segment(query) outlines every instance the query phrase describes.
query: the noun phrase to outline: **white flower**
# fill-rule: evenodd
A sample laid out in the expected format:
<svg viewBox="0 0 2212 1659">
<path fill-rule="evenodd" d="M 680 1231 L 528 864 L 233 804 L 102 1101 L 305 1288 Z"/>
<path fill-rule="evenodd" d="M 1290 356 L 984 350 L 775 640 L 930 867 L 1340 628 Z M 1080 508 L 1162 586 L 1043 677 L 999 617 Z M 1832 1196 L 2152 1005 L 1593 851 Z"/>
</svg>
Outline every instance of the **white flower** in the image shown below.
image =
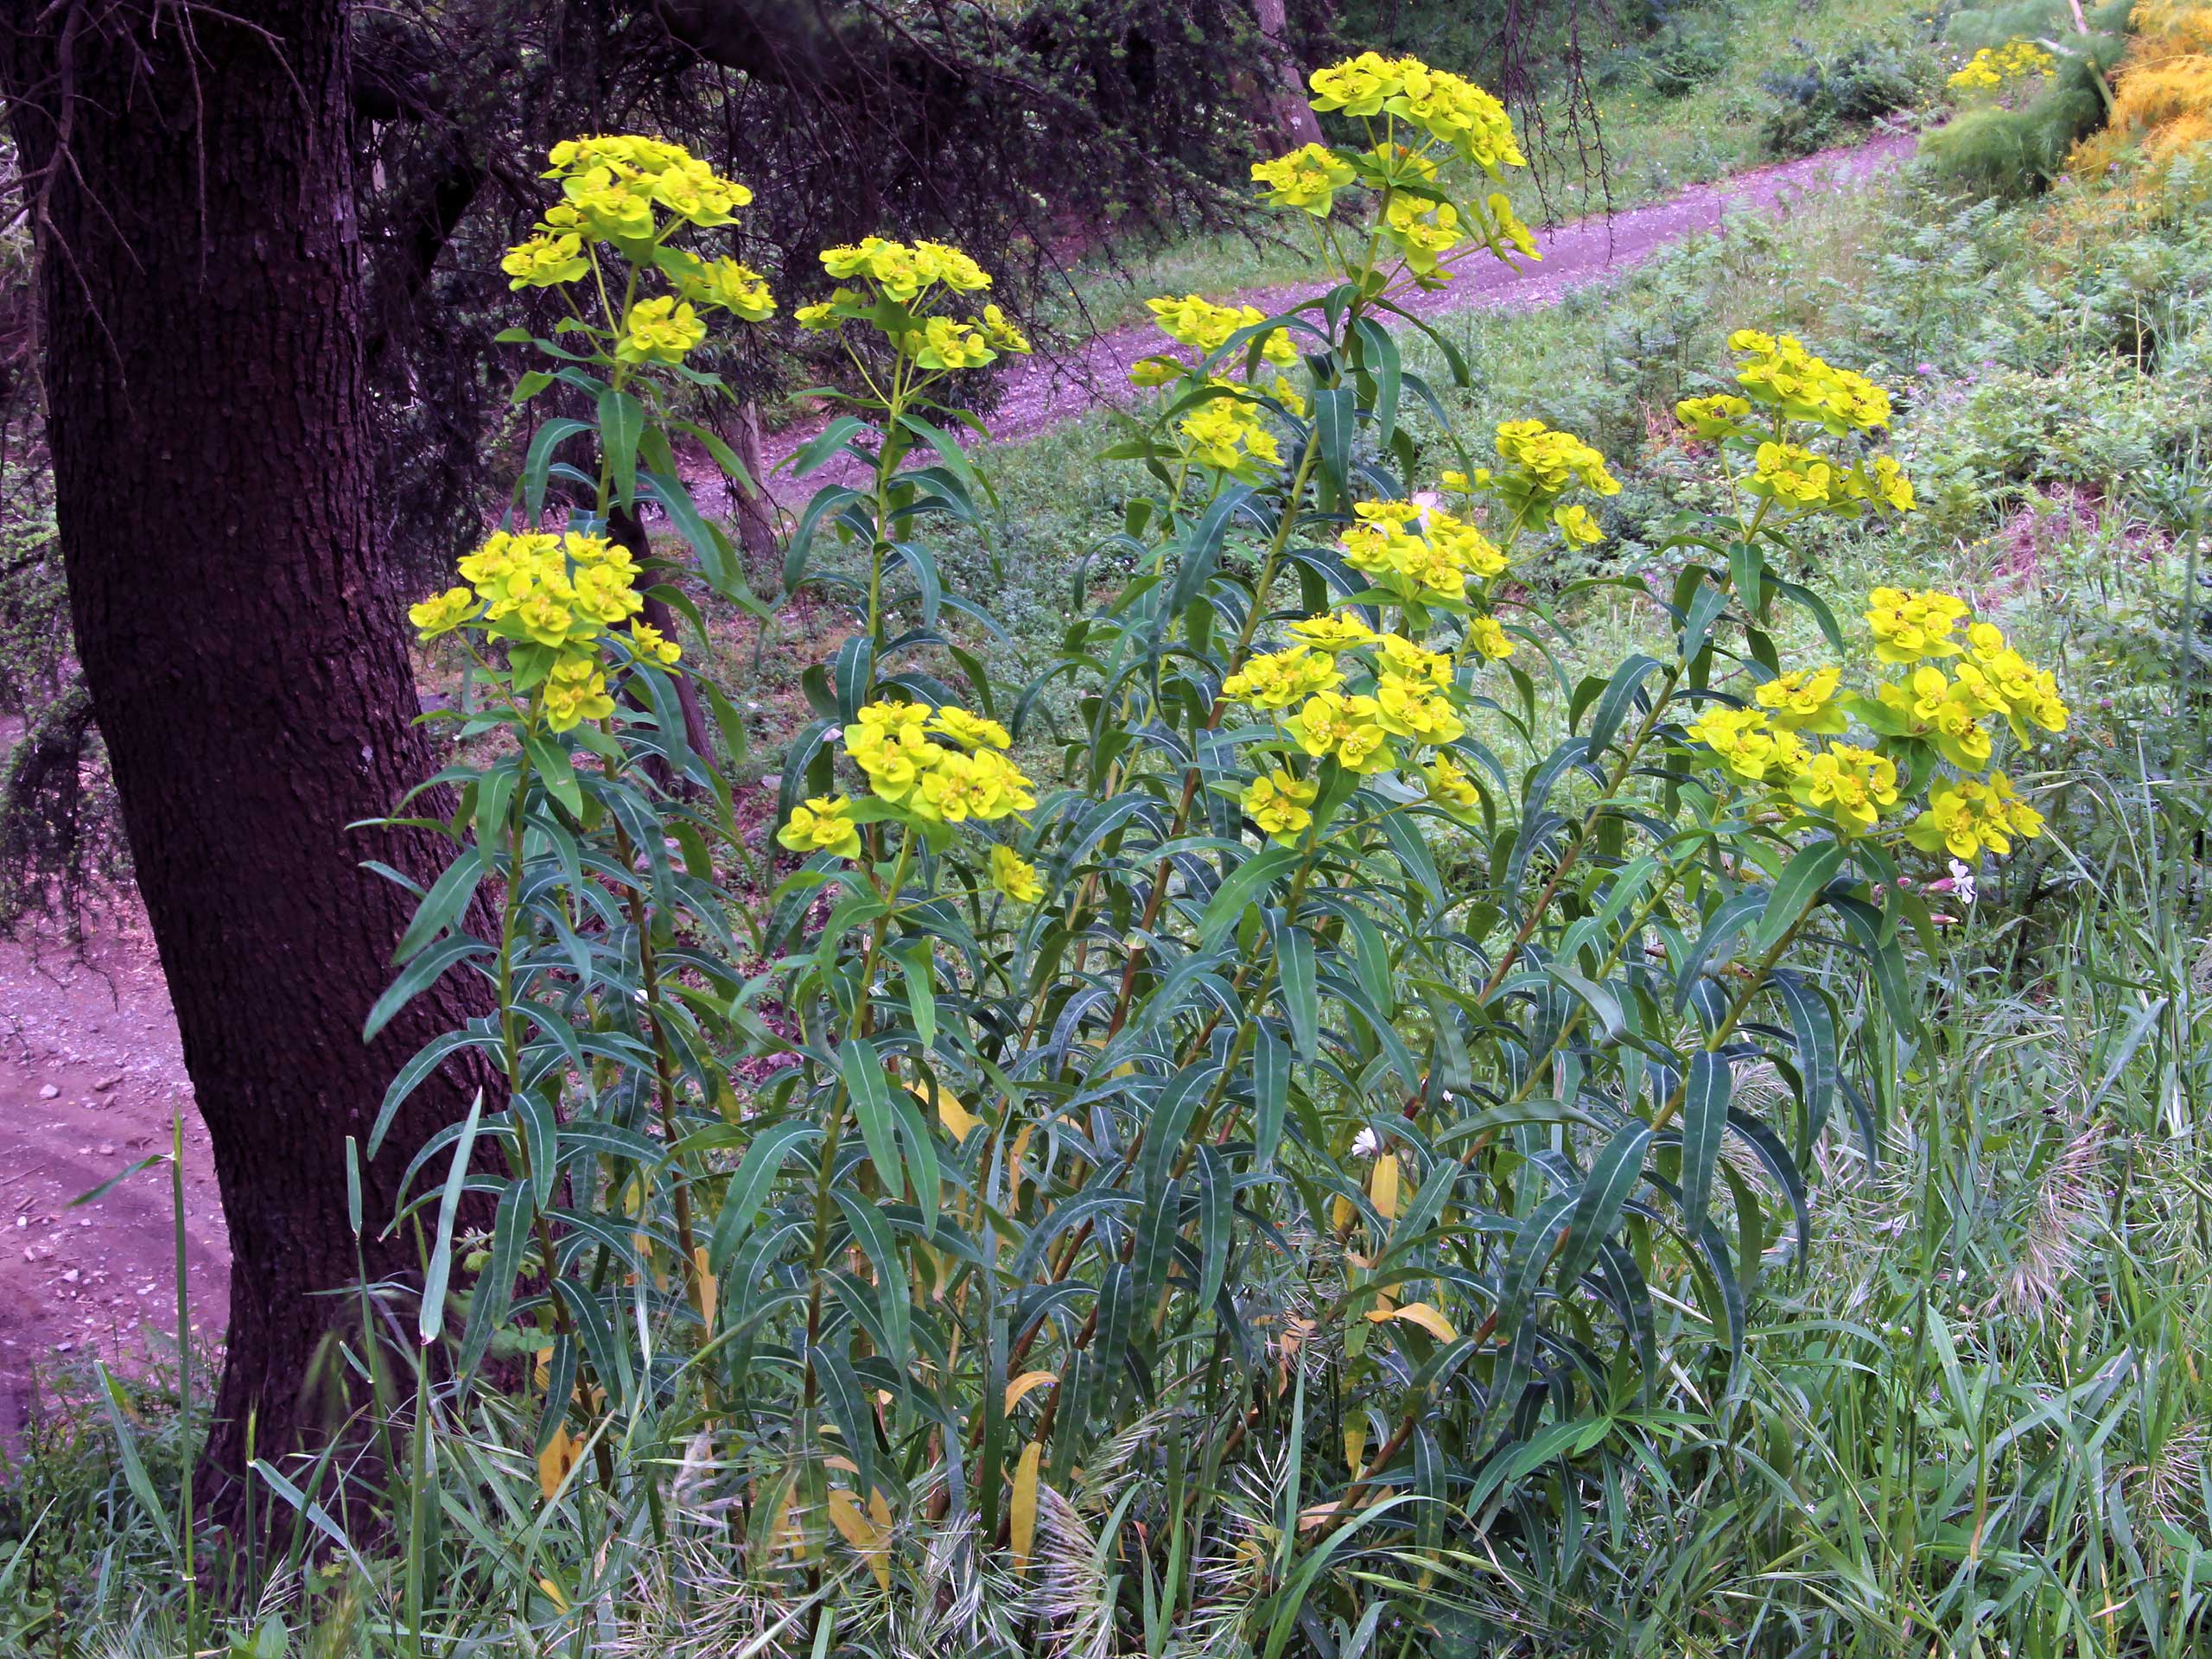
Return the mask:
<svg viewBox="0 0 2212 1659">
<path fill-rule="evenodd" d="M 1381 1154 L 1381 1142 L 1375 1130 L 1370 1127 L 1359 1129 L 1351 1147 L 1351 1155 L 1356 1158 L 1373 1159 Z"/>
<path fill-rule="evenodd" d="M 1970 906 L 1975 902 L 1976 891 L 1974 875 L 1970 867 L 1955 858 L 1948 865 L 1953 880 L 1952 893 L 1961 904 Z"/>
</svg>

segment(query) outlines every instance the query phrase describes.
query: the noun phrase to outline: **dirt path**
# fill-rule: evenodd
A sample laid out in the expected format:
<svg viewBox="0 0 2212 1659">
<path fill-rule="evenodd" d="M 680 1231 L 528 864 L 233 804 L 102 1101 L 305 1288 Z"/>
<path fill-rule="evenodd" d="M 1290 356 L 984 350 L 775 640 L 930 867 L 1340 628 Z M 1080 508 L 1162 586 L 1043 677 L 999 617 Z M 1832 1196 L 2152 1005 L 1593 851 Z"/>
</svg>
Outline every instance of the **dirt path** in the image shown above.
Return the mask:
<svg viewBox="0 0 2212 1659">
<path fill-rule="evenodd" d="M 132 1364 L 169 1347 L 175 1324 L 173 1228 L 165 1171 L 139 1174 L 92 1206 L 70 1211 L 67 1201 L 168 1141 L 170 1111 L 181 1104 L 187 1116 L 188 1250 L 196 1330 L 217 1337 L 225 1325 L 229 1281 L 226 1237 L 206 1134 L 196 1116 L 161 971 L 142 924 L 133 919 L 103 933 L 78 955 L 58 942 L 0 943 L 0 1445 L 11 1440 L 28 1407 L 33 1364 L 93 1354 Z M 1512 268 L 1480 257 L 1447 289 L 1417 296 L 1412 308 L 1431 317 L 1479 308 L 1547 305 L 1576 285 L 1622 273 L 1673 240 L 1719 227 L 1731 209 L 1778 210 L 1815 192 L 1851 188 L 1902 161 L 1913 140 L 1892 137 L 1752 171 L 1613 216 L 1560 227 L 1539 236 L 1541 262 Z M 998 441 L 1020 441 L 1128 394 L 1127 368 L 1161 343 L 1148 324 L 1105 333 L 1074 353 L 1023 362 L 1010 371 L 992 424 Z M 1274 312 L 1320 290 L 1319 284 L 1259 291 L 1239 297 Z M 819 426 L 804 424 L 771 436 L 765 447 L 771 465 L 781 462 Z M 801 499 L 823 480 L 820 473 L 805 480 L 779 480 L 783 492 Z"/>
<path fill-rule="evenodd" d="M 33 1365 L 93 1357 L 130 1366 L 175 1351 L 175 1234 L 168 1170 L 143 1171 L 93 1204 L 72 1210 L 70 1201 L 148 1154 L 168 1148 L 172 1110 L 185 1112 L 187 1247 L 194 1325 L 203 1339 L 219 1338 L 228 1308 L 228 1251 L 207 1133 L 197 1119 L 164 982 L 142 921 L 133 917 L 99 932 L 80 952 L 55 938 L 0 941 L 0 1445 L 12 1440 L 29 1406 Z"/>
<path fill-rule="evenodd" d="M 1427 319 L 1478 309 L 1540 306 L 1555 302 L 1573 288 L 1622 274 L 1672 242 L 1719 228 L 1732 210 L 1779 211 L 1815 194 L 1851 188 L 1902 163 L 1916 142 L 1911 136 L 1893 136 L 1744 172 L 1612 216 L 1587 219 L 1537 233 L 1540 260 L 1507 265 L 1478 249 L 1448 288 L 1412 296 L 1407 308 Z M 1134 397 L 1126 375 L 1135 360 L 1162 350 L 1163 338 L 1147 323 L 1127 325 L 1095 337 L 1075 351 L 1019 361 L 1003 374 L 1001 401 L 988 419 L 995 440 L 1020 442 L 1108 404 L 1127 405 Z M 1272 314 L 1325 290 L 1318 283 L 1252 290 L 1232 297 Z M 810 420 L 768 435 L 763 455 L 772 470 L 823 428 L 823 421 Z M 845 481 L 834 464 L 799 481 L 780 474 L 772 487 L 785 505 L 800 505 L 824 480 Z M 712 499 L 711 487 L 701 487 L 702 505 Z"/>
</svg>

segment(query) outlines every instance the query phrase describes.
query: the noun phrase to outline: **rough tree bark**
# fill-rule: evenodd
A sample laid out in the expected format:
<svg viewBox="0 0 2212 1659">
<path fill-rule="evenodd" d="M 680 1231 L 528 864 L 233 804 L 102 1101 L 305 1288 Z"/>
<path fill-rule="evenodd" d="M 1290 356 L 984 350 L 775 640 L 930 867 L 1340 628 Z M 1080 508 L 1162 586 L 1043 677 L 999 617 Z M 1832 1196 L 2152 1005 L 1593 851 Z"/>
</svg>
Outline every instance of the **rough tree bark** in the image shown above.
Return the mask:
<svg viewBox="0 0 2212 1659">
<path fill-rule="evenodd" d="M 1281 88 L 1271 101 L 1276 124 L 1290 147 L 1322 141 L 1319 121 L 1310 104 L 1305 73 L 1292 54 L 1287 41 L 1287 22 L 1285 0 L 1254 0 L 1257 24 L 1272 61 L 1271 68 Z"/>
<path fill-rule="evenodd" d="M 419 729 L 400 605 L 377 547 L 347 125 L 348 57 L 342 0 L 226 0 L 220 9 L 156 0 L 15 0 L 0 16 L 0 84 L 29 179 L 41 259 L 45 376 L 61 542 L 76 639 L 214 1157 L 234 1260 L 226 1357 L 205 1466 L 217 1478 L 238 1473 L 249 1409 L 264 1454 L 281 1454 L 315 1425 L 302 1386 L 311 1357 L 346 1304 L 325 1294 L 355 1275 L 345 1197 L 345 1138 L 365 1138 L 388 1078 L 420 1044 L 475 1011 L 470 988 L 450 979 L 365 1047 L 358 1035 L 413 901 L 359 864 L 372 856 L 419 873 L 430 868 L 428 836 L 348 832 L 349 822 L 385 813 L 435 763 Z M 441 1077 L 414 1096 L 365 1182 L 372 1234 L 391 1212 L 400 1170 L 427 1133 L 465 1111 L 464 1078 Z M 410 1271 L 413 1249 L 371 1237 L 371 1276 Z"/>
</svg>

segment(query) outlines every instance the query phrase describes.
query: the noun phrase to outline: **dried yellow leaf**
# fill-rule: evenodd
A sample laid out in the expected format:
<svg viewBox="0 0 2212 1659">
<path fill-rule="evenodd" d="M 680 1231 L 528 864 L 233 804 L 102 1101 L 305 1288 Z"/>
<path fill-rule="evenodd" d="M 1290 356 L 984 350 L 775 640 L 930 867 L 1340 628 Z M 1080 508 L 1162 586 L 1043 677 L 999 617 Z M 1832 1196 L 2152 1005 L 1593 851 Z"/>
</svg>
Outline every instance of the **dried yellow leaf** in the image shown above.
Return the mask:
<svg viewBox="0 0 2212 1659">
<path fill-rule="evenodd" d="M 1038 1388 L 1057 1382 L 1057 1373 L 1040 1370 L 1025 1372 L 1010 1382 L 1005 1392 L 1004 1412 L 1010 1414 L 1021 1399 Z"/>
<path fill-rule="evenodd" d="M 888 1523 L 887 1508 L 884 1513 L 882 1526 L 865 1511 L 852 1493 L 842 1488 L 832 1488 L 828 1494 L 828 1506 L 830 1521 L 849 1545 L 865 1560 L 882 1591 L 888 1592 L 890 1583 L 887 1546 Z M 873 1495 L 877 1504 L 882 1503 L 880 1493 Z"/>
<path fill-rule="evenodd" d="M 709 1269 L 708 1247 L 697 1244 L 693 1250 L 694 1266 L 700 1294 L 700 1313 L 704 1324 L 710 1332 L 714 1325 L 718 1303 L 718 1283 Z"/>
<path fill-rule="evenodd" d="M 549 1502 L 553 1499 L 563 1481 L 580 1459 L 581 1448 L 563 1427 L 558 1428 L 537 1460 L 543 1497 Z"/>
<path fill-rule="evenodd" d="M 1351 1474 L 1356 1478 L 1361 1475 L 1367 1431 L 1363 1423 L 1346 1424 L 1342 1433 L 1345 1459 Z"/>
<path fill-rule="evenodd" d="M 973 1129 L 982 1126 L 982 1121 L 969 1111 L 963 1103 L 948 1090 L 940 1088 L 936 1090 L 933 1103 L 946 1131 L 956 1143 L 963 1142 Z M 932 1104 L 931 1091 L 918 1084 L 908 1084 L 908 1090 L 925 1109 Z"/>
<path fill-rule="evenodd" d="M 1369 1190 L 1371 1201 L 1377 1213 L 1385 1220 L 1394 1220 L 1397 1217 L 1400 1192 L 1400 1164 L 1395 1154 L 1386 1154 L 1376 1160 L 1371 1173 Z"/>
<path fill-rule="evenodd" d="M 1370 1321 L 1378 1323 L 1392 1320 L 1405 1321 L 1417 1325 L 1441 1341 L 1448 1342 L 1457 1339 L 1456 1329 L 1446 1316 L 1432 1306 L 1423 1302 L 1415 1302 L 1394 1309 L 1376 1309 L 1366 1315 Z"/>
<path fill-rule="evenodd" d="M 1025 1573 L 1033 1555 L 1037 1521 L 1042 1445 L 1034 1441 L 1025 1446 L 1017 1465 L 1009 1522 L 1010 1542 L 1014 1572 L 1018 1577 Z"/>
</svg>

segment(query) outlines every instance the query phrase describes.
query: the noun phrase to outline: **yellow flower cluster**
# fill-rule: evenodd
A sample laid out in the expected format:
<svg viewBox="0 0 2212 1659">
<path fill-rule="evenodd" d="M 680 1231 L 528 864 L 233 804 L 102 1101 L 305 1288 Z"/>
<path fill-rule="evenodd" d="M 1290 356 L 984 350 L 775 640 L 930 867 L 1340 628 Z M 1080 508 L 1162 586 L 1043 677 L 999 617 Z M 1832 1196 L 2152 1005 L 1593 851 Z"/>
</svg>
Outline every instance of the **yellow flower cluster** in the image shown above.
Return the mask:
<svg viewBox="0 0 2212 1659">
<path fill-rule="evenodd" d="M 1266 315 L 1253 305 L 1217 305 L 1193 293 L 1181 297 L 1160 296 L 1146 302 L 1157 326 L 1172 339 L 1209 354 L 1220 348 L 1237 330 L 1263 322 Z M 1284 331 L 1276 328 L 1263 338 L 1261 353 L 1265 360 L 1282 368 L 1298 362 L 1297 348 Z"/>
<path fill-rule="evenodd" d="M 1757 687 L 1754 698 L 1776 728 L 1837 735 L 1847 729 L 1847 720 L 1837 700 L 1842 673 L 1840 667 L 1829 666 L 1818 669 L 1788 672 L 1772 677 Z"/>
<path fill-rule="evenodd" d="M 514 289 L 558 286 L 580 281 L 592 268 L 594 245 L 613 242 L 627 257 L 661 269 L 678 289 L 677 297 L 639 301 L 622 321 L 618 354 L 625 361 L 676 361 L 704 335 L 694 308 L 725 309 L 753 321 L 772 314 L 774 301 L 760 275 L 733 258 L 709 261 L 663 245 L 669 232 L 681 224 L 708 230 L 734 223 L 734 210 L 750 204 L 753 194 L 742 184 L 721 177 L 678 144 L 646 136 L 585 136 L 552 147 L 544 178 L 560 180 L 563 200 L 548 209 L 529 238 L 506 251 L 500 265 Z"/>
<path fill-rule="evenodd" d="M 1896 806 L 1899 794 L 1899 776 L 1894 761 L 1886 755 L 1854 745 L 1838 742 L 1815 755 L 1791 782 L 1791 793 L 1801 804 L 1827 814 L 1842 835 L 1863 834 L 1875 828 L 1883 810 Z"/>
<path fill-rule="evenodd" d="M 1985 621 L 1970 626 L 1963 653 L 1945 628 L 1940 639 L 1919 630 L 1923 645 L 1950 644 L 1950 651 L 1927 650 L 1925 657 L 1956 659 L 1950 677 L 1931 662 L 1919 661 L 1903 681 L 1881 687 L 1878 702 L 1892 714 L 1901 735 L 1926 736 L 1951 764 L 1968 771 L 1986 766 L 1993 751 L 1992 734 L 1982 723 L 1986 716 L 2001 715 L 2019 743 L 2031 741 L 2033 728 L 2053 733 L 2063 732 L 2070 715 L 2050 671 L 2037 669 L 2007 642 L 2001 630 Z M 1887 626 L 1916 601 L 1951 599 L 1947 595 L 1900 595 L 1894 590 L 1878 590 L 1870 620 L 1878 616 Z M 1948 607 L 1935 610 L 1934 616 L 1956 623 Z M 1882 604 L 1885 596 L 1903 600 L 1903 604 Z"/>
<path fill-rule="evenodd" d="M 1044 888 L 1033 865 L 1022 859 L 1006 845 L 993 845 L 988 857 L 988 877 L 991 886 L 1004 896 L 1020 904 L 1034 904 L 1043 897 Z"/>
<path fill-rule="evenodd" d="M 1788 780 L 1802 772 L 1810 760 L 1809 752 L 1794 730 L 1777 725 L 1761 709 L 1714 704 L 1686 729 L 1691 740 L 1705 744 L 1733 776 L 1748 782 L 1767 782 L 1771 772 Z"/>
<path fill-rule="evenodd" d="M 1964 92 L 1996 91 L 2032 79 L 2050 80 L 2056 75 L 2056 60 L 2053 54 L 2032 41 L 2018 38 L 1996 48 L 1982 48 L 1948 80 L 1953 90 Z"/>
<path fill-rule="evenodd" d="M 999 819 L 1035 806 L 1031 780 L 1004 753 L 1011 739 L 999 723 L 950 705 L 934 709 L 924 704 L 880 702 L 863 707 L 842 734 L 846 751 L 868 779 L 871 793 L 923 821 L 950 823 Z"/>
<path fill-rule="evenodd" d="M 2042 835 L 2043 816 L 2018 796 L 2004 772 L 1992 772 L 1985 782 L 1968 779 L 1937 785 L 1931 792 L 1929 806 L 1906 831 L 1907 839 L 1923 852 L 1943 851 L 1958 859 L 1971 860 L 1985 849 L 2001 857 L 2011 852 L 2012 836 L 2032 840 Z"/>
<path fill-rule="evenodd" d="M 1419 279 L 1434 278 L 1443 257 L 1465 239 L 1458 207 L 1449 201 L 1433 201 L 1408 194 L 1395 194 L 1390 200 L 1376 229 L 1383 240 L 1397 249 L 1406 265 Z M 1439 285 L 1431 280 L 1427 286 Z"/>
<path fill-rule="evenodd" d="M 1403 120 L 1495 175 L 1502 167 L 1526 165 L 1504 108 L 1495 97 L 1461 77 L 1433 69 L 1415 57 L 1386 58 L 1370 51 L 1312 73 L 1313 108 L 1364 118 L 1384 116 Z"/>
<path fill-rule="evenodd" d="M 613 711 L 601 653 L 604 638 L 644 608 L 634 585 L 639 569 L 627 550 L 599 536 L 573 531 L 563 533 L 498 531 L 459 563 L 459 573 L 469 586 L 451 588 L 410 607 L 410 617 L 425 642 L 465 626 L 477 626 L 512 647 L 515 690 L 539 693 L 539 706 L 550 730 L 565 731 L 585 721 L 604 719 Z M 680 658 L 680 647 L 645 624 L 632 622 L 627 645 L 632 659 L 671 667 Z"/>
<path fill-rule="evenodd" d="M 1356 521 L 1342 537 L 1345 563 L 1403 601 L 1424 605 L 1465 602 L 1469 580 L 1488 581 L 1507 569 L 1507 556 L 1478 528 L 1440 509 L 1423 510 L 1413 501 L 1395 500 L 1358 502 L 1354 508 Z"/>
<path fill-rule="evenodd" d="M 850 820 L 851 802 L 843 796 L 812 798 L 796 808 L 777 837 L 781 844 L 792 850 L 805 853 L 827 851 L 842 857 L 857 858 L 861 848 L 856 826 Z"/>
<path fill-rule="evenodd" d="M 1834 470 L 1827 460 L 1798 444 L 1768 441 L 1758 446 L 1752 474 L 1743 481 L 1751 494 L 1771 499 L 1786 507 L 1804 508 L 1827 505 L 1834 487 Z"/>
<path fill-rule="evenodd" d="M 1249 658 L 1240 670 L 1224 680 L 1222 696 L 1263 711 L 1283 710 L 1319 692 L 1331 690 L 1342 683 L 1344 676 L 1331 655 L 1318 654 L 1303 645 Z"/>
<path fill-rule="evenodd" d="M 1572 434 L 1548 428 L 1542 421 L 1533 418 L 1499 423 L 1496 431 L 1496 448 L 1504 466 L 1498 473 L 1482 475 L 1473 481 L 1491 490 L 1517 517 L 1545 506 L 1579 486 L 1605 498 L 1618 494 L 1621 487 L 1599 450 Z"/>
<path fill-rule="evenodd" d="M 709 261 L 681 250 L 664 247 L 655 256 L 659 267 L 677 283 L 679 296 L 692 305 L 727 310 L 747 321 L 762 321 L 773 313 L 776 305 L 764 278 L 740 262 L 728 257 Z"/>
<path fill-rule="evenodd" d="M 928 289 L 939 283 L 957 293 L 980 291 L 991 286 L 991 278 L 971 257 L 957 248 L 931 241 L 919 241 L 911 245 L 870 235 L 857 244 L 823 250 L 819 259 L 829 275 L 840 280 L 856 276 L 871 282 L 886 296 L 901 306 L 911 308 Z"/>
<path fill-rule="evenodd" d="M 1336 191 L 1354 180 L 1355 168 L 1322 145 L 1309 143 L 1294 151 L 1270 161 L 1253 163 L 1249 173 L 1253 180 L 1268 187 L 1264 198 L 1268 206 L 1303 211 L 1324 219 L 1331 212 Z"/>
<path fill-rule="evenodd" d="M 871 235 L 858 243 L 824 250 L 819 257 L 827 273 L 842 280 L 828 299 L 798 308 L 793 318 L 806 332 L 828 332 L 852 321 L 880 328 L 900 353 L 923 370 L 943 372 L 982 367 L 1004 354 L 1027 355 L 1031 344 L 995 303 L 985 305 L 979 318 L 964 320 L 943 315 L 921 315 L 935 296 L 974 294 L 991 287 L 992 278 L 970 256 L 955 246 L 925 240 L 908 245 Z M 844 285 L 846 278 L 857 279 L 873 292 Z"/>
<path fill-rule="evenodd" d="M 1256 477 L 1257 464 L 1279 465 L 1281 459 L 1278 438 L 1265 424 L 1259 406 L 1232 395 L 1211 399 L 1191 410 L 1179 423 L 1185 454 L 1200 465 L 1248 480 Z"/>
<path fill-rule="evenodd" d="M 1866 619 L 1876 639 L 1876 653 L 1881 661 L 1894 664 L 1911 664 L 1924 658 L 1959 655 L 1965 647 L 1953 634 L 1971 613 L 1969 604 L 1955 596 L 1931 590 L 1911 592 L 1883 586 L 1872 591 Z"/>
<path fill-rule="evenodd" d="M 1318 795 L 1318 784 L 1296 778 L 1283 769 L 1275 769 L 1256 776 L 1244 791 L 1239 804 L 1263 832 L 1277 842 L 1289 842 L 1313 823 L 1311 807 Z"/>
<path fill-rule="evenodd" d="M 1794 336 L 1742 328 L 1731 334 L 1727 347 L 1743 359 L 1736 378 L 1750 402 L 1777 412 L 1785 418 L 1817 423 L 1834 435 L 1869 431 L 1889 422 L 1892 406 L 1887 391 L 1855 372 L 1835 368 L 1807 350 Z"/>
<path fill-rule="evenodd" d="M 1872 593 L 1866 616 L 1876 640 L 1876 660 L 1905 671 L 1866 697 L 1844 690 L 1842 668 L 1832 664 L 1777 675 L 1756 687 L 1753 707 L 1709 706 L 1686 730 L 1727 774 L 1741 781 L 1786 791 L 1799 805 L 1829 819 L 1841 835 L 1866 834 L 1898 804 L 1904 777 L 1898 762 L 1927 747 L 1967 777 L 1939 783 L 1905 837 L 1924 851 L 1947 849 L 1962 859 L 1984 848 L 2002 855 L 2013 837 L 2031 838 L 2041 832 L 2042 818 L 2017 798 L 2002 773 L 1988 772 L 1995 752 L 1990 717 L 2002 716 L 2022 745 L 2032 741 L 2032 730 L 2063 731 L 2069 715 L 2053 675 L 2030 664 L 1993 623 L 1972 621 L 1967 602 L 1947 593 L 1880 588 Z M 1815 750 L 1808 738 L 1840 739 L 1855 718 L 1874 732 L 1876 747 L 1832 741 Z"/>
<path fill-rule="evenodd" d="M 626 315 L 614 353 L 620 361 L 632 362 L 677 363 L 704 338 L 705 326 L 691 304 L 667 296 L 636 302 Z"/>
</svg>

